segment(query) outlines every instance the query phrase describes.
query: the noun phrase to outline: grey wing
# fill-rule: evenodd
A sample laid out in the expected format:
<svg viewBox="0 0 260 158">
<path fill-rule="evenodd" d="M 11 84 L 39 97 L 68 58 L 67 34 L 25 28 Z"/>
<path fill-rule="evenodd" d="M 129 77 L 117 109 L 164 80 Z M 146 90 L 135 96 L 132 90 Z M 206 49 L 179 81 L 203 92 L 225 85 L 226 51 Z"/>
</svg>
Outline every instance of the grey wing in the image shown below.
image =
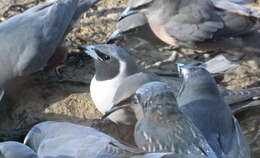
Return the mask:
<svg viewBox="0 0 260 158">
<path fill-rule="evenodd" d="M 82 126 L 64 122 L 45 122 L 37 125 L 28 133 L 25 139 L 25 144 L 29 146 L 33 149 L 38 153 L 40 157 L 48 156 L 59 157 L 65 156 L 70 157 L 80 157 L 103 158 L 127 158 L 135 154 L 142 154 L 143 152 L 137 149 L 126 146 L 120 143 L 120 142 L 109 136 L 92 128 Z"/>
<path fill-rule="evenodd" d="M 237 90 L 229 90 L 224 88 L 222 91 L 222 93 L 224 96 L 226 103 L 230 105 L 233 104 L 238 104 L 238 103 L 252 99 L 254 97 L 256 97 L 260 96 L 260 87 L 256 87 L 256 88 L 245 89 Z"/>
<path fill-rule="evenodd" d="M 10 141 L 6 141 L 8 142 L 1 142 L 0 145 L 0 158 L 38 158 L 37 154 L 33 151 L 27 146 L 23 144 L 16 142 Z"/>
<path fill-rule="evenodd" d="M 34 14 L 34 13 L 49 7 L 49 6 L 53 5 L 54 1 L 48 1 L 48 2 L 34 6 L 35 7 L 30 8 L 23 13 L 24 14 L 28 14 L 29 15 Z"/>
<path fill-rule="evenodd" d="M 171 156 L 184 156 L 189 157 L 192 155 L 199 155 L 203 158 L 208 156 L 205 155 L 210 155 L 211 158 L 216 158 L 216 155 L 205 139 L 200 132 L 194 125 L 191 120 L 182 120 L 175 122 L 169 128 L 161 127 L 165 125 L 153 126 L 149 125 L 145 118 L 138 121 L 136 125 L 135 134 L 135 139 L 137 146 L 147 152 L 172 152 Z M 163 135 L 161 135 L 161 131 L 165 131 Z M 183 153 L 179 155 L 178 153 Z"/>
<path fill-rule="evenodd" d="M 43 122 L 36 125 L 29 131 L 24 140 L 24 144 L 28 145 L 30 147 L 35 151 L 38 151 L 40 144 L 44 141 L 51 138 L 55 138 L 61 136 L 66 137 L 73 136 L 86 137 L 90 135 L 98 136 L 113 140 L 116 140 L 111 137 L 95 129 L 84 126 L 74 124 L 66 122 L 62 122 L 46 121 L 47 122 Z"/>
<path fill-rule="evenodd" d="M 258 18 L 260 18 L 260 11 L 259 4 L 255 3 L 255 1 L 249 0 L 211 0 L 216 7 L 227 11 L 230 12 L 245 16 L 250 16 Z"/>
<path fill-rule="evenodd" d="M 130 158 L 192 158 L 190 157 L 195 158 L 205 158 L 203 157 L 207 158 L 206 157 L 200 154 L 198 154 L 192 153 L 192 155 L 190 154 L 178 154 L 170 152 L 158 152 L 154 153 L 147 153 L 143 155 L 136 155 Z"/>
<path fill-rule="evenodd" d="M 130 76 L 125 79 L 124 80 L 121 85 L 120 84 L 113 99 L 113 103 L 116 104 L 127 99 L 133 95 L 134 95 L 137 89 L 144 84 L 152 81 L 156 81 L 160 80 L 157 76 L 149 73 L 141 72 Z"/>
<path fill-rule="evenodd" d="M 177 155 L 178 154 L 175 154 L 171 152 L 158 152 L 154 153 L 144 153 L 146 154 L 132 156 L 131 158 L 179 158 Z M 189 157 L 182 157 L 180 156 L 180 158 L 185 158 L 190 158 L 190 154 Z M 196 156 L 195 158 L 197 158 Z"/>
<path fill-rule="evenodd" d="M 260 107 L 260 100 L 248 100 L 250 101 L 246 101 L 241 103 L 236 104 L 232 106 L 231 107 L 233 114 L 236 114 L 246 110 L 254 109 Z"/>
<path fill-rule="evenodd" d="M 102 151 L 98 154 L 97 158 L 108 158 L 106 157 L 113 158 L 128 158 L 135 155 L 142 155 L 145 153 L 141 150 L 136 148 L 132 148 L 124 145 L 118 142 L 112 142 L 112 141 L 108 143 L 107 144 Z M 87 154 L 88 156 L 88 153 Z"/>
<path fill-rule="evenodd" d="M 67 29 L 69 27 L 72 21 L 72 19 L 75 13 L 77 8 L 78 0 L 69 0 L 61 1 L 63 0 L 59 0 L 55 1 L 52 7 L 52 8 L 45 12 L 42 18 L 43 18 L 41 24 L 43 37 L 46 41 L 47 42 L 43 44 L 47 44 L 53 43 L 57 46 L 59 43 L 60 45 L 63 40 Z M 41 14 L 40 11 L 39 14 Z"/>
<path fill-rule="evenodd" d="M 116 28 L 118 31 L 119 29 L 121 33 L 122 32 L 128 31 L 132 29 L 134 29 L 138 27 L 143 26 L 147 24 L 148 24 L 147 18 L 141 13 L 138 13 L 134 14 L 122 19 L 117 23 Z"/>
<path fill-rule="evenodd" d="M 176 77 L 170 77 L 164 76 L 160 76 L 160 80 L 163 82 L 164 82 L 169 86 L 171 87 L 174 92 L 175 95 L 177 95 L 181 87 L 183 79 L 182 81 L 182 78 Z"/>
<path fill-rule="evenodd" d="M 165 27 L 166 32 L 176 39 L 180 41 L 187 42 L 191 44 L 194 42 L 198 42 L 213 38 L 213 34 L 224 27 L 224 25 L 220 18 L 216 15 L 214 13 L 214 8 L 212 4 L 207 1 L 196 1 L 188 3 L 186 6 L 180 6 L 178 12 L 173 15 L 166 24 Z"/>
</svg>

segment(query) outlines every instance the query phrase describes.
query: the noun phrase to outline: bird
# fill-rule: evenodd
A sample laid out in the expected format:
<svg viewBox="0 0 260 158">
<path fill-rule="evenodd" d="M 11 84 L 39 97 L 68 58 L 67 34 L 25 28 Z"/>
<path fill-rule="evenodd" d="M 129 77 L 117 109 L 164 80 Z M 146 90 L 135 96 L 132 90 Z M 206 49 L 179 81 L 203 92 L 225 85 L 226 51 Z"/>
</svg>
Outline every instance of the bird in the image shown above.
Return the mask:
<svg viewBox="0 0 260 158">
<path fill-rule="evenodd" d="M 27 146 L 18 142 L 10 141 L 6 141 L 8 142 L 1 142 L 0 145 L 0 157 L 3 158 L 38 158 L 37 154 L 31 149 Z"/>
<path fill-rule="evenodd" d="M 109 112 L 114 106 L 128 104 L 132 104 L 131 100 L 132 99 L 128 100 L 136 91 L 140 86 L 148 82 L 155 81 L 162 81 L 167 82 L 177 93 L 181 85 L 182 79 L 177 77 L 173 77 L 167 78 L 159 76 L 153 73 L 138 66 L 135 61 L 129 54 L 126 50 L 115 45 L 107 44 L 100 44 L 91 46 L 87 45 L 81 46 L 80 49 L 89 55 L 94 59 L 95 67 L 96 71 L 94 76 L 91 81 L 90 87 L 90 91 L 91 97 L 96 107 L 103 115 Z M 232 91 L 227 90 L 223 87 L 219 87 L 219 90 L 226 96 L 226 100 L 228 104 L 233 104 L 240 102 L 247 100 L 255 96 L 260 96 L 260 90 L 252 89 L 244 90 L 239 90 L 235 93 Z M 137 120 L 137 119 L 133 111 L 140 111 L 140 106 L 137 105 L 135 109 L 132 105 L 131 109 L 126 108 L 115 112 L 107 117 L 111 120 L 116 123 L 134 126 Z M 246 95 L 248 97 L 241 97 Z M 140 113 L 140 117 L 143 115 Z"/>
<path fill-rule="evenodd" d="M 85 157 L 94 158 L 149 158 L 161 158 L 167 155 L 173 154 L 171 152 L 149 153 L 145 152 L 140 149 L 127 146 L 122 144 L 118 141 L 112 137 L 108 135 L 93 128 L 65 122 L 46 121 L 35 125 L 29 132 L 25 137 L 24 144 L 30 147 L 37 153 L 39 157 L 68 157 L 87 158 Z"/>
<path fill-rule="evenodd" d="M 129 15 L 122 18 L 117 22 L 115 30 L 110 36 L 107 40 L 107 44 L 112 44 L 124 38 L 128 41 L 132 38 L 136 39 L 136 38 L 155 47 L 161 48 L 162 47 L 167 47 L 168 45 L 159 39 L 153 32 L 150 27 L 147 19 L 144 14 L 137 12 L 134 13 Z M 219 45 L 219 49 L 231 52 L 231 51 L 242 52 L 249 52 L 247 53 L 256 52 L 260 52 L 260 50 L 259 46 L 257 42 L 260 37 L 260 33 L 259 31 L 255 31 L 242 36 L 221 41 L 220 41 Z M 218 43 L 217 42 L 215 47 L 216 47 Z"/>
<path fill-rule="evenodd" d="M 260 36 L 259 30 L 260 26 L 260 8 L 250 6 L 249 4 L 254 4 L 255 2 L 251 0 L 234 1 L 230 0 L 194 0 L 190 1 L 186 0 L 168 0 L 164 1 L 156 0 L 130 0 L 127 7 L 120 17 L 119 22 L 125 23 L 125 25 L 121 24 L 121 26 L 125 26 L 123 33 L 128 29 L 127 25 L 128 17 L 133 21 L 131 17 L 137 13 L 145 15 L 147 19 L 143 20 L 143 28 L 146 20 L 149 24 L 150 28 L 153 32 L 160 40 L 174 48 L 179 48 L 181 47 L 202 50 L 232 50 L 242 52 L 259 53 L 259 40 L 257 40 Z M 147 28 L 144 32 L 148 33 L 150 32 Z M 248 42 L 249 39 L 254 42 L 252 43 Z M 135 27 L 140 28 L 140 24 Z M 132 25 L 130 30 L 134 30 Z M 140 19 L 136 20 L 140 23 Z M 112 41 L 113 37 L 109 40 Z M 127 34 L 131 34 L 128 31 Z"/>
<path fill-rule="evenodd" d="M 182 112 L 179 109 L 175 95 L 176 94 L 171 87 L 169 87 L 166 83 L 157 81 L 153 81 L 144 84 L 138 88 L 133 97 L 136 103 L 140 105 L 142 109 L 144 114 L 143 118 L 139 119 L 135 126 L 134 135 L 135 141 L 138 147 L 142 149 L 147 152 L 172 152 L 183 156 L 184 157 L 203 157 L 218 158 L 200 131 L 194 124 L 193 121 Z"/>
<path fill-rule="evenodd" d="M 100 0 L 52 0 L 33 7 L 20 14 L 12 17 L 0 24 L 0 41 L 1 45 L 0 50 L 0 93 L 10 91 L 22 82 L 23 82 L 25 78 L 34 73 L 44 69 L 47 67 L 57 65 L 52 62 L 59 63 L 59 60 L 63 60 L 66 55 L 63 48 L 64 39 L 71 30 L 82 13 L 99 1 Z"/>
<path fill-rule="evenodd" d="M 100 112 L 104 114 L 112 103 L 115 94 L 119 85 L 124 82 L 127 77 L 134 75 L 141 76 L 141 81 L 140 79 L 141 84 L 147 81 L 153 80 L 157 78 L 157 76 L 153 76 L 153 74 L 144 73 L 137 65 L 132 57 L 122 48 L 118 47 L 114 45 L 100 44 L 102 45 L 87 46 L 89 45 L 82 46 L 80 49 L 89 55 L 94 59 L 95 67 L 95 74 L 91 81 L 90 87 L 90 91 L 91 97 L 96 107 Z M 109 119 L 117 123 L 122 123 L 128 125 L 134 125 L 136 121 L 133 113 L 128 109 L 122 110 L 110 115 Z M 128 86 L 134 86 L 133 84 Z"/>
<path fill-rule="evenodd" d="M 202 67 L 196 67 L 187 65 L 180 68 L 180 72 L 183 77 L 183 82 L 180 90 L 177 96 L 177 101 L 179 108 L 184 114 L 190 118 L 196 126 L 202 133 L 219 158 L 250 158 L 250 151 L 248 143 L 243 135 L 239 124 L 237 120 L 232 113 L 231 109 L 225 101 L 223 96 L 219 92 L 216 82 L 207 70 Z"/>
</svg>

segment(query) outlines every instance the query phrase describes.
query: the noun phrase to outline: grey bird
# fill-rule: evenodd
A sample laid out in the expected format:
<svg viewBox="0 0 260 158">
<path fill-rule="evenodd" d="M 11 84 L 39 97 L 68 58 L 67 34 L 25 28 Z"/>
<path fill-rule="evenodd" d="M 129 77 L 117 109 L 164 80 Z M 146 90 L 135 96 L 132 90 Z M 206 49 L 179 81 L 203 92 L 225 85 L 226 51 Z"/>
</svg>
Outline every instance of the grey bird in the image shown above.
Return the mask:
<svg viewBox="0 0 260 158">
<path fill-rule="evenodd" d="M 1 142 L 0 145 L 0 158 L 38 158 L 37 154 L 31 149 L 27 146 L 23 144 L 17 142 L 9 141 L 7 142 Z"/>
<path fill-rule="evenodd" d="M 141 13 L 138 12 L 131 14 L 120 19 L 117 23 L 115 30 L 108 39 L 107 43 L 111 44 L 122 39 L 131 40 L 132 38 L 134 39 L 138 39 L 142 42 L 152 45 L 159 48 L 167 46 L 167 44 L 165 43 L 156 36 L 151 29 L 148 22 L 147 18 Z M 228 39 L 219 41 L 215 41 L 213 49 L 223 50 L 227 51 L 246 52 L 250 53 L 255 52 L 260 52 L 260 46 L 257 41 L 260 37 L 260 32 L 258 31 L 253 31 L 253 32 L 245 34 Z"/>
<path fill-rule="evenodd" d="M 147 73 L 143 72 L 140 67 L 137 66 L 134 59 L 123 49 L 119 47 L 112 45 L 96 45 L 94 46 L 82 46 L 81 49 L 93 58 L 95 63 L 95 68 L 96 70 L 95 75 L 91 81 L 90 88 L 91 97 L 96 107 L 100 112 L 104 114 L 110 107 L 113 103 L 113 98 L 119 85 L 124 83 L 124 80 L 131 76 L 136 76 L 141 80 L 133 85 L 128 84 L 135 87 L 138 84 L 142 84 L 148 81 L 153 80 L 157 80 L 157 76 Z M 134 125 L 136 121 L 134 114 L 130 110 L 126 109 L 127 110 L 120 110 L 113 114 L 109 118 L 114 122 L 119 123 L 123 123 L 129 125 Z"/>
<path fill-rule="evenodd" d="M 83 126 L 65 122 L 56 122 L 48 121 L 36 125 L 30 130 L 25 139 L 24 143 L 33 149 L 41 158 L 46 157 L 86 158 L 150 158 L 161 158 L 173 153 L 164 152 L 158 153 L 146 153 L 140 149 L 129 147 L 120 143 L 120 142 L 108 135 L 93 128 Z"/>
<path fill-rule="evenodd" d="M 136 103 L 140 105 L 144 113 L 144 117 L 138 120 L 135 127 L 135 131 L 134 135 L 137 146 L 145 151 L 150 152 L 172 152 L 178 154 L 183 157 L 218 158 L 200 131 L 194 124 L 192 120 L 180 111 L 175 97 L 175 93 L 166 83 L 156 81 L 147 83 L 138 88 L 134 96 Z"/>
<path fill-rule="evenodd" d="M 84 46 L 80 48 L 94 59 L 95 67 L 96 71 L 95 75 L 92 80 L 90 85 L 90 89 L 91 97 L 97 109 L 103 114 L 107 112 L 115 105 L 121 104 L 122 105 L 127 104 L 131 104 L 131 96 L 135 94 L 136 90 L 142 85 L 148 82 L 155 81 L 161 81 L 165 82 L 174 89 L 175 93 L 179 90 L 183 79 L 176 77 L 162 77 L 155 74 L 138 66 L 133 58 L 123 49 L 114 45 L 104 44 L 106 45 Z M 235 92 L 231 91 L 219 86 L 219 90 L 221 91 L 221 94 L 225 95 L 225 99 L 228 104 L 234 104 L 243 101 L 247 100 L 255 96 L 259 96 L 260 92 L 259 88 L 252 90 L 239 90 Z M 108 118 L 117 123 L 121 123 L 129 125 L 134 125 L 136 122 L 136 117 L 132 111 L 140 111 L 140 107 L 138 106 L 134 109 L 132 105 L 132 109 L 123 109 L 111 114 Z"/>
<path fill-rule="evenodd" d="M 223 96 L 219 92 L 217 85 L 214 79 L 207 70 L 201 67 L 187 66 L 183 66 L 181 69 L 181 73 L 183 76 L 183 81 L 181 89 L 177 97 L 177 101 L 180 109 L 184 114 L 191 118 L 191 119 L 205 137 L 210 145 L 216 153 L 219 158 L 250 158 L 250 152 L 248 143 L 244 137 L 240 128 L 240 126 L 236 118 L 234 117 L 230 108 L 226 103 Z"/>
<path fill-rule="evenodd" d="M 145 15 L 147 18 L 149 25 L 156 36 L 165 43 L 174 47 L 185 47 L 195 49 L 207 50 L 230 49 L 235 45 L 238 52 L 241 47 L 241 43 L 245 42 L 249 44 L 243 36 L 250 34 L 256 34 L 260 27 L 260 9 L 248 5 L 255 2 L 251 0 L 243 0 L 239 1 L 223 0 L 168 0 L 164 1 L 156 0 L 130 0 L 127 9 L 123 12 L 120 20 L 122 20 L 128 16 L 132 15 L 138 12 Z M 259 52 L 259 40 L 256 40 L 248 52 Z"/>
<path fill-rule="evenodd" d="M 65 37 L 71 30 L 76 21 L 78 20 L 82 13 L 95 4 L 99 0 L 53 0 L 48 2 L 38 5 L 27 10 L 23 13 L 12 17 L 6 21 L 0 24 L 0 41 L 1 45 L 0 50 L 0 91 L 1 95 L 3 90 L 8 91 L 13 88 L 26 77 L 31 74 L 41 70 L 51 65 L 56 65 L 52 62 L 59 62 L 58 59 L 64 57 L 64 52 L 61 47 Z"/>
</svg>

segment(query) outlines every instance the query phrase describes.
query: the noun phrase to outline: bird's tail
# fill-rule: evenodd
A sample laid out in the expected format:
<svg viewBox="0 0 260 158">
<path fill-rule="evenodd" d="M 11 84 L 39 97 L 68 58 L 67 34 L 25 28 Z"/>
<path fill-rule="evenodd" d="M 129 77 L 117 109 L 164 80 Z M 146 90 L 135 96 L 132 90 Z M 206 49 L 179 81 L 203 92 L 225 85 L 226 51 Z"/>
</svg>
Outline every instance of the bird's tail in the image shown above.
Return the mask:
<svg viewBox="0 0 260 158">
<path fill-rule="evenodd" d="M 225 10 L 229 12 L 230 12 L 242 15 L 247 16 L 258 18 L 260 19 L 260 4 L 252 2 L 248 3 L 248 2 L 241 1 L 223 0 L 211 0 L 215 7 Z"/>
</svg>

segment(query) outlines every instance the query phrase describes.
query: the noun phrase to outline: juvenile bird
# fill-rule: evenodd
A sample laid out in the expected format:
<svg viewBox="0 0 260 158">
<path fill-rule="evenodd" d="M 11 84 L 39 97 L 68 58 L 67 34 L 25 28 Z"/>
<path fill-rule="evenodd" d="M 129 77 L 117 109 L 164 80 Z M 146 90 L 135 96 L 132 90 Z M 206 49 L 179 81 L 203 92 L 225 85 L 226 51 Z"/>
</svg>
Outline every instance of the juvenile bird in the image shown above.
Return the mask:
<svg viewBox="0 0 260 158">
<path fill-rule="evenodd" d="M 137 146 L 145 151 L 150 152 L 172 152 L 180 156 L 185 157 L 218 158 L 200 131 L 194 124 L 190 118 L 185 115 L 180 111 L 176 100 L 174 91 L 166 84 L 162 82 L 155 81 L 147 83 L 138 88 L 134 96 L 136 103 L 140 105 L 144 113 L 143 118 L 139 119 L 135 127 L 135 131 L 134 135 Z"/>
</svg>

